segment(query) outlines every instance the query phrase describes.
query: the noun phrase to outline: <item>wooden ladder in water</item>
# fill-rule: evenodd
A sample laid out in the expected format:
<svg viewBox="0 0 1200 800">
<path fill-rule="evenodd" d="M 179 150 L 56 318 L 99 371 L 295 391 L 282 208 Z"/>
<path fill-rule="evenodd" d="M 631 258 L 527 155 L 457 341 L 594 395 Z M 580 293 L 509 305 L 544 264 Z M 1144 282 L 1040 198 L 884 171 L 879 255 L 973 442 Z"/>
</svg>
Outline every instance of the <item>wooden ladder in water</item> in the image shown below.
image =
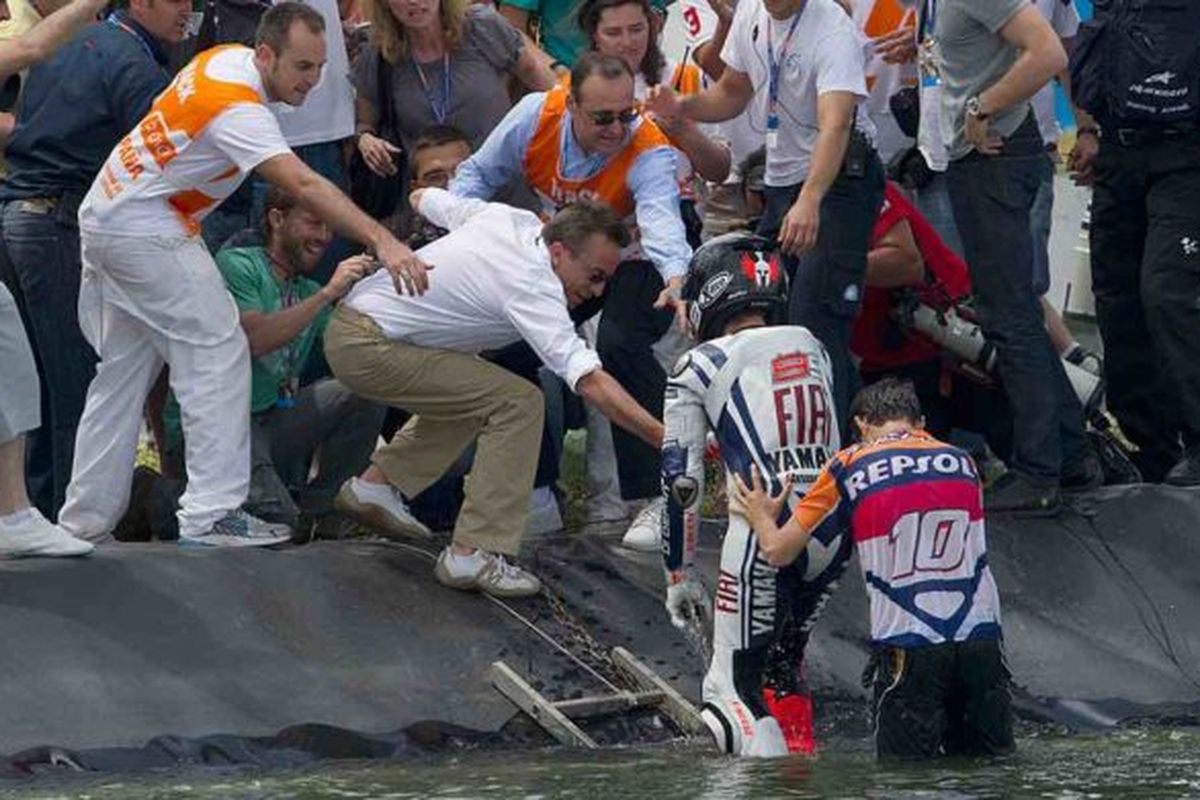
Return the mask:
<svg viewBox="0 0 1200 800">
<path fill-rule="evenodd" d="M 597 743 L 574 722 L 578 720 L 654 706 L 662 711 L 684 735 L 693 736 L 706 732 L 706 726 L 695 707 L 658 674 L 623 647 L 616 647 L 611 652 L 613 662 L 637 689 L 557 701 L 548 700 L 503 661 L 493 662 L 490 672 L 491 682 L 496 689 L 563 745 L 593 749 L 598 747 Z"/>
</svg>

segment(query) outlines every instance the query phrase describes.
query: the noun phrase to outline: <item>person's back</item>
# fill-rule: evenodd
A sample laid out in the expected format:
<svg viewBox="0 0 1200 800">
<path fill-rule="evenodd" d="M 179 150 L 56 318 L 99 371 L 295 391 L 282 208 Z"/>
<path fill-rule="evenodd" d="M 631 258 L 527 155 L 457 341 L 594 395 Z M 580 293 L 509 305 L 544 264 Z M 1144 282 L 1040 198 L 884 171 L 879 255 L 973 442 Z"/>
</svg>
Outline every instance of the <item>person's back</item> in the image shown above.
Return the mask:
<svg viewBox="0 0 1200 800">
<path fill-rule="evenodd" d="M 980 482 L 974 462 L 965 452 L 919 431 L 902 431 L 838 453 L 828 473 L 832 480 L 814 488 L 814 492 L 839 492 L 838 513 L 819 524 L 815 514 L 800 520 L 833 527 L 849 526 L 858 552 L 871 604 L 871 636 L 874 644 L 906 647 L 980 639 L 997 639 L 1000 635 L 998 594 L 987 562 Z"/>
<path fill-rule="evenodd" d="M 797 484 L 789 499 L 797 501 L 839 447 L 839 428 L 832 397 L 830 360 L 821 342 L 803 326 L 769 326 L 781 316 L 787 294 L 786 276 L 770 241 L 732 233 L 709 242 L 697 252 L 683 296 L 693 308 L 689 323 L 701 343 L 683 356 L 673 369 L 665 394 L 662 480 L 668 501 L 662 534 L 668 610 L 675 626 L 707 622 L 709 605 L 693 569 L 705 483 L 704 454 L 710 429 L 715 434 L 732 492 L 736 475 L 747 477 L 755 467 L 776 488 L 787 479 Z M 799 674 L 807 633 L 850 554 L 849 542 L 837 530 L 818 540 L 786 574 L 768 564 L 745 518 L 731 512 L 722 547 L 713 614 L 713 658 L 703 684 L 704 718 L 723 751 L 748 756 L 770 756 L 811 749 L 811 711 Z M 788 696 L 801 705 L 774 705 L 778 696 Z"/>
<path fill-rule="evenodd" d="M 829 389 L 830 377 L 822 344 L 805 328 L 798 326 L 780 326 L 743 331 L 703 343 L 685 354 L 670 383 L 679 390 L 684 386 L 702 396 L 707 419 L 720 444 L 722 461 L 730 474 L 748 474 L 750 462 L 763 462 L 776 477 L 795 476 L 801 494 L 838 449 L 838 427 Z"/>
<path fill-rule="evenodd" d="M 223 45 L 201 53 L 179 73 L 139 124 L 121 141 L 105 163 L 80 211 L 80 227 L 107 233 L 142 235 L 149 229 L 191 236 L 199 232 L 199 222 L 237 188 L 250 170 L 271 156 L 290 152 L 273 118 L 261 113 L 269 99 L 254 61 L 254 50 L 236 45 Z"/>
<path fill-rule="evenodd" d="M 426 294 L 418 298 L 396 294 L 390 276 L 384 271 L 362 280 L 346 297 L 346 306 L 372 317 L 388 332 L 411 344 L 474 353 L 501 347 L 523 338 L 511 312 L 521 297 L 542 293 L 557 301 L 567 319 L 567 298 L 548 261 L 531 261 L 526 253 L 538 251 L 535 245 L 542 231 L 542 222 L 534 213 L 496 203 L 465 201 L 479 210 L 443 237 L 418 250 L 420 257 L 437 268 L 437 277 Z M 427 199 L 431 201 L 444 190 L 425 189 Z M 522 264 L 521 272 L 513 267 Z"/>
<path fill-rule="evenodd" d="M 874 683 L 872 714 L 877 755 L 885 757 L 931 757 L 941 754 L 1006 754 L 1013 750 L 1010 678 L 1003 659 L 998 592 L 988 564 L 981 487 L 975 465 L 965 453 L 924 433 L 922 407 L 910 382 L 886 378 L 859 391 L 850 410 L 863 443 L 838 452 L 783 525 L 783 493 L 763 485 L 759 472 L 752 472 L 749 486 L 740 480 L 733 495 L 753 529 L 769 563 L 782 567 L 796 562 L 813 541 L 848 527 L 859 555 L 870 606 L 872 657 L 863 676 L 864 686 Z"/>
</svg>

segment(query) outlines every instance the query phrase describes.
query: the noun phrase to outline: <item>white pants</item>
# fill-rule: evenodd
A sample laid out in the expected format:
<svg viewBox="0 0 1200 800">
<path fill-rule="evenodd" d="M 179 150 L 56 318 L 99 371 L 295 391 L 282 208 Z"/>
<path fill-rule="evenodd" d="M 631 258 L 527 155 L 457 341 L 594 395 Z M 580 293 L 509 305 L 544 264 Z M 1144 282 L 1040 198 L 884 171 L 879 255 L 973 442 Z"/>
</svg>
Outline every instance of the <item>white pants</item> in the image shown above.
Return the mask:
<svg viewBox="0 0 1200 800">
<path fill-rule="evenodd" d="M 165 363 L 170 369 L 170 385 L 179 403 L 185 440 L 188 482 L 178 515 L 181 536 L 202 533 L 229 511 L 239 508 L 248 494 L 250 469 L 250 352 L 232 300 L 209 253 L 198 237 L 131 237 L 83 232 L 81 236 L 83 269 L 79 306 L 81 329 L 100 357 L 77 434 L 72 478 L 59 519 L 62 527 L 79 538 L 100 539 L 112 532 L 128 503 L 144 400 Z"/>
</svg>

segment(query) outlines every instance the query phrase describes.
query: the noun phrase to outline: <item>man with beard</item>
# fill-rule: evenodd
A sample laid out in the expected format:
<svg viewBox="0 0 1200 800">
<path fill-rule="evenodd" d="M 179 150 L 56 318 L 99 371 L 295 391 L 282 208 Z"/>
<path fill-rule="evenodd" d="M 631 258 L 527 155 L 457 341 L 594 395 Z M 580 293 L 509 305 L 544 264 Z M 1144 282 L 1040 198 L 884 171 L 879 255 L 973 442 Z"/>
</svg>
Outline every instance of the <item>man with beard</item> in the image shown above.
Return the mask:
<svg viewBox="0 0 1200 800">
<path fill-rule="evenodd" d="M 264 246 L 225 249 L 216 256 L 217 266 L 238 307 L 251 354 L 251 484 L 246 510 L 263 519 L 296 528 L 300 511 L 317 516 L 329 513 L 339 486 L 366 466 L 382 424 L 384 408 L 359 398 L 334 378 L 325 378 L 301 387 L 300 378 L 327 324 L 332 305 L 373 268 L 371 256 L 354 256 L 339 263 L 328 283 L 323 287 L 311 278 L 332 236 L 329 227 L 311 212 L 298 206 L 295 196 L 273 187 L 265 200 L 263 226 Z M 314 452 L 320 452 L 316 478 L 309 479 Z"/>
</svg>

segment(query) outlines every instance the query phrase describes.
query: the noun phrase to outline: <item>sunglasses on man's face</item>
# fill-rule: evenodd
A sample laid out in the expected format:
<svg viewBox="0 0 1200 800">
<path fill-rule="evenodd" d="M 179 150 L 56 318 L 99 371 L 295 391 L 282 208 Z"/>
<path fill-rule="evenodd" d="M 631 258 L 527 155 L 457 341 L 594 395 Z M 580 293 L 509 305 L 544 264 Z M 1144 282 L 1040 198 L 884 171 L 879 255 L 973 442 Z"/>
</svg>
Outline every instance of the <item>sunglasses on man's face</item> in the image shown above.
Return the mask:
<svg viewBox="0 0 1200 800">
<path fill-rule="evenodd" d="M 640 113 L 639 108 L 632 107 L 619 111 L 606 110 L 592 111 L 587 112 L 590 119 L 596 126 L 606 127 L 618 122 L 622 125 L 630 125 L 639 117 Z"/>
</svg>

